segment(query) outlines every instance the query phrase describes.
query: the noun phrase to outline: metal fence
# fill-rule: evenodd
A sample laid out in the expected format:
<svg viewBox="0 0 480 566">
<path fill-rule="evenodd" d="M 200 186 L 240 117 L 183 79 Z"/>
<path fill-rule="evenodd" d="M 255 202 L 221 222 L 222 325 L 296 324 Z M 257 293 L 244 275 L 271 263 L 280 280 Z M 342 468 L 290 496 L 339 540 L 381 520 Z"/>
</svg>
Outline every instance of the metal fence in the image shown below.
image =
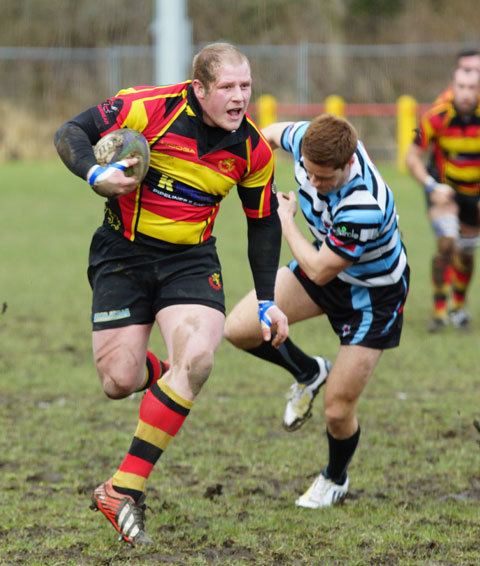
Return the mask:
<svg viewBox="0 0 480 566">
<path fill-rule="evenodd" d="M 327 95 L 338 94 L 350 103 L 394 103 L 401 94 L 410 94 L 420 102 L 430 102 L 448 83 L 458 50 L 473 46 L 460 43 L 400 44 L 378 45 L 344 45 L 301 43 L 297 45 L 247 45 L 239 46 L 251 61 L 254 83 L 254 99 L 262 94 L 271 93 L 282 103 L 298 105 L 298 116 L 288 116 L 288 119 L 305 118 L 302 114 L 303 105 L 322 102 Z M 154 83 L 154 50 L 152 46 L 113 46 L 106 48 L 68 48 L 0 47 L 0 82 L 2 86 L 2 97 L 0 101 L 0 139 L 4 140 L 0 153 L 19 152 L 10 129 L 15 127 L 11 113 L 35 120 L 39 134 L 44 131 L 50 135 L 56 125 L 66 118 L 116 92 L 120 87 Z M 372 152 L 382 158 L 392 158 L 395 154 L 395 120 L 386 116 L 357 116 L 351 118 Z M 201 46 L 193 46 L 195 51 Z"/>
</svg>

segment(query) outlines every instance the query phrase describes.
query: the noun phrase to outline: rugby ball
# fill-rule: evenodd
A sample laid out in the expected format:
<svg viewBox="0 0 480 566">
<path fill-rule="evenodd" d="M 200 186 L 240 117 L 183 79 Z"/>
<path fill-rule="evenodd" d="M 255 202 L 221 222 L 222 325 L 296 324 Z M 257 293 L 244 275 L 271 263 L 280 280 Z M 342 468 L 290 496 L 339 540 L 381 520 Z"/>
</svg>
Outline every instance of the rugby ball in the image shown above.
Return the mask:
<svg viewBox="0 0 480 566">
<path fill-rule="evenodd" d="M 94 153 L 98 163 L 103 166 L 112 162 L 116 162 L 125 158 L 137 157 L 140 161 L 135 165 L 125 170 L 125 175 L 130 176 L 136 176 L 140 183 L 144 178 L 149 168 L 150 156 L 150 147 L 145 137 L 140 132 L 126 128 L 122 128 L 109 133 L 99 140 L 94 147 Z"/>
</svg>

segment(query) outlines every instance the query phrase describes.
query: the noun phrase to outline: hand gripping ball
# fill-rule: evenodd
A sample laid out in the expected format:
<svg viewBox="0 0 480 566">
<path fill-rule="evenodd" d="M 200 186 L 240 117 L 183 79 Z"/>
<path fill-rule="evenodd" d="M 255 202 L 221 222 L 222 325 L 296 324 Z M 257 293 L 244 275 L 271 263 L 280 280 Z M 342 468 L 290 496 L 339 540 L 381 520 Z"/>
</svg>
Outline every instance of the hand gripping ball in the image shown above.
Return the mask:
<svg viewBox="0 0 480 566">
<path fill-rule="evenodd" d="M 135 165 L 125 170 L 125 175 L 130 176 L 136 176 L 139 182 L 143 180 L 149 168 L 150 156 L 150 147 L 145 137 L 140 132 L 126 128 L 122 128 L 109 133 L 99 140 L 94 147 L 94 153 L 98 163 L 103 166 L 128 158 L 137 157 L 140 161 Z"/>
</svg>

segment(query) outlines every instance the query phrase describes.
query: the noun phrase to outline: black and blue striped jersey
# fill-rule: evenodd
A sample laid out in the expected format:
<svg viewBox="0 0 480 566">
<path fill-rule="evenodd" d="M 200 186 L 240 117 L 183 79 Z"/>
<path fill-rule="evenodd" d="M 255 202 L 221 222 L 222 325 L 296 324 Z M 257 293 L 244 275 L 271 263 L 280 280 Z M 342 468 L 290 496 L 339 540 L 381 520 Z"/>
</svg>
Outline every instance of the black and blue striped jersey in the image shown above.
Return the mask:
<svg viewBox="0 0 480 566">
<path fill-rule="evenodd" d="M 342 187 L 325 195 L 319 194 L 309 181 L 303 162 L 301 151 L 302 139 L 310 123 L 302 121 L 294 123 L 286 127 L 281 136 L 281 145 L 283 149 L 293 154 L 295 165 L 295 177 L 297 182 L 300 207 L 318 246 L 325 244 L 336 253 L 354 263 L 338 274 L 338 278 L 350 284 L 368 287 L 391 285 L 399 281 L 407 265 L 407 257 L 398 226 L 398 219 L 393 194 L 368 155 L 362 143 L 358 142 L 348 180 Z"/>
</svg>

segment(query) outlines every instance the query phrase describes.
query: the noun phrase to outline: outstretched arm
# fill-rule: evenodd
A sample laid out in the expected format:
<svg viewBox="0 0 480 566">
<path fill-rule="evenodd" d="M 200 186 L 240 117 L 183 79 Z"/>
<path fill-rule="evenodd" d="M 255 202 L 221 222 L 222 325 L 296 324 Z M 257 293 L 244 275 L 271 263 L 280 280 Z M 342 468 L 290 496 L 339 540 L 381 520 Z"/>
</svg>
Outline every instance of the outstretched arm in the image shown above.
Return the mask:
<svg viewBox="0 0 480 566">
<path fill-rule="evenodd" d="M 276 209 L 270 216 L 263 219 L 248 219 L 248 254 L 256 291 L 259 307 L 258 312 L 263 338 L 266 342 L 272 340 L 272 345 L 277 348 L 288 338 L 288 321 L 286 316 L 276 305 L 274 301 L 274 288 L 279 259 L 281 242 L 281 228 Z"/>
<path fill-rule="evenodd" d="M 417 180 L 427 193 L 431 194 L 431 203 L 438 205 L 448 204 L 454 196 L 454 190 L 447 184 L 438 182 L 434 178 L 430 176 L 424 163 L 424 149 L 415 143 L 412 143 L 407 151 L 406 160 L 406 164 L 413 178 Z"/>
<path fill-rule="evenodd" d="M 271 124 L 262 129 L 262 133 L 265 137 L 269 143 L 273 150 L 281 148 L 281 137 L 286 127 L 292 124 L 292 122 L 277 122 L 272 124 Z"/>
</svg>

